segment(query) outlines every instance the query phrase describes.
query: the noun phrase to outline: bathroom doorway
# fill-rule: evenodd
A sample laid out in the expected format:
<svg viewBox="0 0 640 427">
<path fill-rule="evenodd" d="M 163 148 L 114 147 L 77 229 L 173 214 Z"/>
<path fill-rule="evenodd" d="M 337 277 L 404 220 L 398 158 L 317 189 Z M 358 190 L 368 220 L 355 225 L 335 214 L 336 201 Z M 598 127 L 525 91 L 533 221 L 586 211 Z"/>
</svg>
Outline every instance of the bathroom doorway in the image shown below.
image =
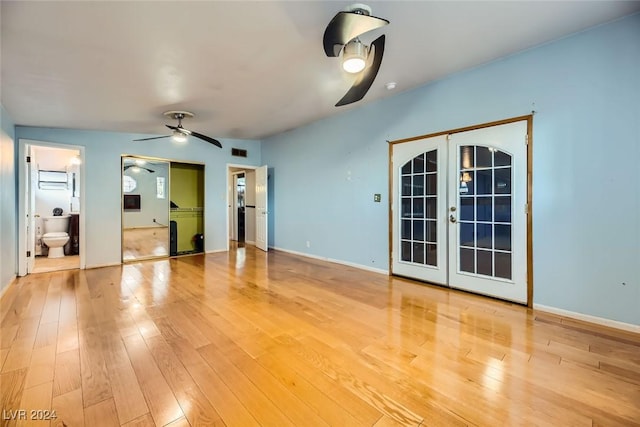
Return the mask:
<svg viewBox="0 0 640 427">
<path fill-rule="evenodd" d="M 34 141 L 21 141 L 21 161 L 19 167 L 19 204 L 21 212 L 19 247 L 19 275 L 84 268 L 83 206 L 83 163 L 84 151 L 83 147 Z"/>
</svg>

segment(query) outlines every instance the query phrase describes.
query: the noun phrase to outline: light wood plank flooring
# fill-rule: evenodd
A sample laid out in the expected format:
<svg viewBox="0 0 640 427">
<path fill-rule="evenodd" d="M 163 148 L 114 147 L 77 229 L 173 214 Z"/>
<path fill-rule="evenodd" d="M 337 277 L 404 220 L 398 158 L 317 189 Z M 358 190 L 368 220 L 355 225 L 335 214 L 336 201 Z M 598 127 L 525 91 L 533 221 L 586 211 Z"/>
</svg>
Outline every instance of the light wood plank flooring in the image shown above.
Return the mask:
<svg viewBox="0 0 640 427">
<path fill-rule="evenodd" d="M 33 273 L 39 273 L 57 271 L 61 270 L 76 269 L 80 268 L 80 262 L 79 255 L 68 255 L 61 258 L 53 258 L 51 259 L 45 256 L 35 256 Z"/>
<path fill-rule="evenodd" d="M 26 425 L 79 426 L 177 426 L 216 425 L 239 426 L 389 426 L 524 425 L 557 426 L 583 425 L 640 426 L 640 336 L 528 310 L 524 307 L 279 252 L 263 253 L 250 246 L 229 252 L 138 263 L 115 267 L 36 274 L 17 280 L 1 299 L 1 388 L 2 426 Z M 32 409 L 40 418 L 55 413 L 55 419 L 43 421 L 30 420 Z M 9 419 L 21 410 L 26 410 L 26 419 Z"/>
<path fill-rule="evenodd" d="M 169 255 L 169 228 L 165 226 L 160 226 L 156 227 L 132 228 L 123 230 L 123 242 L 122 253 L 123 261 L 131 261 L 155 257 L 163 257 Z"/>
</svg>

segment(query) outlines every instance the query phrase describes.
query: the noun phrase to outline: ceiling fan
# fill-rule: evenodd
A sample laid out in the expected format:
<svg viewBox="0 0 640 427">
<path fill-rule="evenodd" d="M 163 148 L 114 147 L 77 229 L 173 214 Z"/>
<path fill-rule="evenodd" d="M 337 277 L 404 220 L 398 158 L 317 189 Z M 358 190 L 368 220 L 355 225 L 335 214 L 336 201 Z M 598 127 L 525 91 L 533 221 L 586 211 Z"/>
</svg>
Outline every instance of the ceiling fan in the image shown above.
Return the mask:
<svg viewBox="0 0 640 427">
<path fill-rule="evenodd" d="M 371 8 L 363 4 L 355 4 L 335 15 L 326 28 L 324 33 L 323 42 L 325 53 L 328 57 L 338 57 L 342 53 L 344 70 L 351 73 L 358 74 L 353 85 L 345 95 L 335 106 L 347 105 L 360 100 L 364 97 L 373 83 L 381 65 L 385 42 L 385 35 L 382 35 L 373 41 L 370 46 L 363 44 L 359 37 L 368 32 L 389 24 L 388 20 L 371 15 Z"/>
<path fill-rule="evenodd" d="M 182 124 L 182 120 L 186 118 L 192 118 L 195 114 L 185 111 L 168 111 L 163 113 L 163 115 L 178 120 L 178 126 L 164 125 L 174 132 L 170 135 L 138 139 L 133 141 L 141 141 L 172 137 L 177 142 L 185 142 L 188 136 L 193 136 L 210 143 L 222 149 L 222 145 L 218 140 L 196 132 L 183 128 Z"/>
</svg>

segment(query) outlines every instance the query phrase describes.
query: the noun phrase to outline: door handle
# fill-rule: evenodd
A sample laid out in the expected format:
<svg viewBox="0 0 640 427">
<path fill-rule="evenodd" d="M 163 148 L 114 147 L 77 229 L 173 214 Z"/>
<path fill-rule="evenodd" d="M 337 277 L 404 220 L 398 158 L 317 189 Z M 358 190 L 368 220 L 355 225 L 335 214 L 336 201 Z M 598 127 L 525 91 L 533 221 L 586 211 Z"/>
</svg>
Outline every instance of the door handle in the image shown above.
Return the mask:
<svg viewBox="0 0 640 427">
<path fill-rule="evenodd" d="M 455 223 L 457 222 L 456 218 L 452 215 L 450 215 L 449 220 L 451 223 Z"/>
</svg>

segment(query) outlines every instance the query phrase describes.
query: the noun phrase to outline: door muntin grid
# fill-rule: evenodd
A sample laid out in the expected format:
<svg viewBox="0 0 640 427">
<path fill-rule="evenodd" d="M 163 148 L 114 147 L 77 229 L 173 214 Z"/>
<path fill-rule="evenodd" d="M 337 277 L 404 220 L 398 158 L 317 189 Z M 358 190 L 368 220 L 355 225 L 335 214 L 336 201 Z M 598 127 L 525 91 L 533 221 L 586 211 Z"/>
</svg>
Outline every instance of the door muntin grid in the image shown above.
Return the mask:
<svg viewBox="0 0 640 427">
<path fill-rule="evenodd" d="M 400 262 L 425 266 L 437 267 L 437 202 L 437 187 L 438 179 L 437 148 L 423 153 L 413 158 L 400 167 L 400 228 L 399 232 L 400 238 Z"/>
<path fill-rule="evenodd" d="M 465 145 L 459 147 L 459 157 L 458 174 L 459 182 L 458 201 L 459 211 L 458 220 L 459 258 L 458 269 L 459 273 L 482 276 L 511 281 L 513 269 L 513 238 L 512 234 L 513 200 L 512 187 L 513 175 L 511 154 L 501 151 L 494 147 L 478 145 Z"/>
</svg>

